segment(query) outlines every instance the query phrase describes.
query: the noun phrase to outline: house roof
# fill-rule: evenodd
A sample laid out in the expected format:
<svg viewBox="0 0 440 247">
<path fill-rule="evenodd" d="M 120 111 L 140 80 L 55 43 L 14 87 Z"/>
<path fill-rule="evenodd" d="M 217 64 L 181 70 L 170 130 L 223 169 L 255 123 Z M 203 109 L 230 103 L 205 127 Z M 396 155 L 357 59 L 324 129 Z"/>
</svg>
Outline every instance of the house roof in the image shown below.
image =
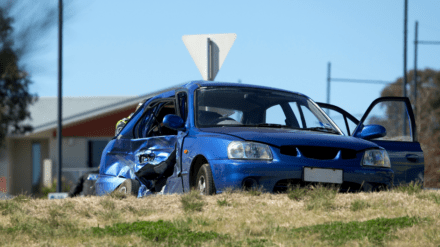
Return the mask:
<svg viewBox="0 0 440 247">
<path fill-rule="evenodd" d="M 179 88 L 187 83 L 182 83 L 171 87 L 139 96 L 112 96 L 78 97 L 63 97 L 62 108 L 62 122 L 63 126 L 71 124 L 95 117 L 99 115 L 107 114 L 114 111 L 118 111 L 128 107 L 134 107 L 139 103 L 155 95 L 178 88 Z M 38 101 L 29 107 L 31 118 L 23 122 L 26 124 L 30 124 L 33 128 L 33 134 L 56 128 L 57 126 L 57 116 L 58 106 L 57 97 L 40 97 Z"/>
</svg>

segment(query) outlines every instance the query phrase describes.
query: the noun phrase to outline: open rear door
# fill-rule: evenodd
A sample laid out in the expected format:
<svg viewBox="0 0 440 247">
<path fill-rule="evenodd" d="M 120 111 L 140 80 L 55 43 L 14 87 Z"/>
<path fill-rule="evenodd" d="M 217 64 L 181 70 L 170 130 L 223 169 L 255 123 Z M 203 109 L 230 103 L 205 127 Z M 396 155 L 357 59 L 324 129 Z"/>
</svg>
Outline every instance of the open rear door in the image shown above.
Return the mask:
<svg viewBox="0 0 440 247">
<path fill-rule="evenodd" d="M 394 185 L 404 184 L 413 181 L 418 181 L 423 183 L 424 173 L 424 156 L 420 144 L 417 140 L 414 116 L 410 102 L 407 97 L 381 97 L 372 102 L 360 121 L 354 132 L 353 136 L 359 136 L 365 125 L 377 124 L 386 128 L 386 136 L 375 138 L 369 140 L 386 149 L 389 154 L 392 168 L 395 174 Z"/>
</svg>

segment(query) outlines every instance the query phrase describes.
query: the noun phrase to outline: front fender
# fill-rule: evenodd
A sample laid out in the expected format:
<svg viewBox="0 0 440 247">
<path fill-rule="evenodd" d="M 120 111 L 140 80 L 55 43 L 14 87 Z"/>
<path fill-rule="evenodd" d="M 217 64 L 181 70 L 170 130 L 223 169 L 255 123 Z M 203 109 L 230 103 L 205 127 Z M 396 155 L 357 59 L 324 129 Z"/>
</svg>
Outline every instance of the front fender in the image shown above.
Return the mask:
<svg viewBox="0 0 440 247">
<path fill-rule="evenodd" d="M 212 166 L 210 161 L 215 160 L 228 158 L 227 153 L 227 148 L 230 142 L 240 140 L 239 138 L 231 136 L 226 135 L 212 134 L 199 134 L 196 136 L 188 135 L 184 140 L 183 146 L 182 159 L 182 173 L 184 184 L 185 191 L 189 190 L 191 177 L 190 176 L 191 166 L 196 164 L 196 157 L 204 157 L 210 165 L 213 173 L 214 184 L 218 179 L 219 175 L 214 172 L 216 169 Z"/>
</svg>

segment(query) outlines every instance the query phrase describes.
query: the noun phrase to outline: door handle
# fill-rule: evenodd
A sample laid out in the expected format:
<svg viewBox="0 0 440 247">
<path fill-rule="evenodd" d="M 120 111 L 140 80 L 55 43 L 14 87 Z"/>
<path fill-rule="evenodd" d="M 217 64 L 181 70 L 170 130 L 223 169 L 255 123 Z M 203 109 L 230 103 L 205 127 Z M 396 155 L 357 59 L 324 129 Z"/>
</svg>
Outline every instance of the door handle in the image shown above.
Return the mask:
<svg viewBox="0 0 440 247">
<path fill-rule="evenodd" d="M 412 162 L 416 162 L 418 160 L 419 156 L 415 154 L 407 154 L 406 156 L 407 160 L 411 161 Z"/>
</svg>

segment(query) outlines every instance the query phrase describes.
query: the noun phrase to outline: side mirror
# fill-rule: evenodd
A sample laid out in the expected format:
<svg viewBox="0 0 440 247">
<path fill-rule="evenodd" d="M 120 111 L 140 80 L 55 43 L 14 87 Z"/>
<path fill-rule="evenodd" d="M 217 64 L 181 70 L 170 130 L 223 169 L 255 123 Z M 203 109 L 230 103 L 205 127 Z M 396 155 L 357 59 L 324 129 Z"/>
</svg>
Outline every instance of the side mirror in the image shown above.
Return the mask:
<svg viewBox="0 0 440 247">
<path fill-rule="evenodd" d="M 163 119 L 163 125 L 171 129 L 183 131 L 185 130 L 185 124 L 182 118 L 176 115 L 172 114 L 167 114 Z"/>
<path fill-rule="evenodd" d="M 354 137 L 363 138 L 361 139 L 369 140 L 374 138 L 383 137 L 387 135 L 386 130 L 383 126 L 379 125 L 365 125 L 362 129 L 354 134 Z"/>
</svg>

